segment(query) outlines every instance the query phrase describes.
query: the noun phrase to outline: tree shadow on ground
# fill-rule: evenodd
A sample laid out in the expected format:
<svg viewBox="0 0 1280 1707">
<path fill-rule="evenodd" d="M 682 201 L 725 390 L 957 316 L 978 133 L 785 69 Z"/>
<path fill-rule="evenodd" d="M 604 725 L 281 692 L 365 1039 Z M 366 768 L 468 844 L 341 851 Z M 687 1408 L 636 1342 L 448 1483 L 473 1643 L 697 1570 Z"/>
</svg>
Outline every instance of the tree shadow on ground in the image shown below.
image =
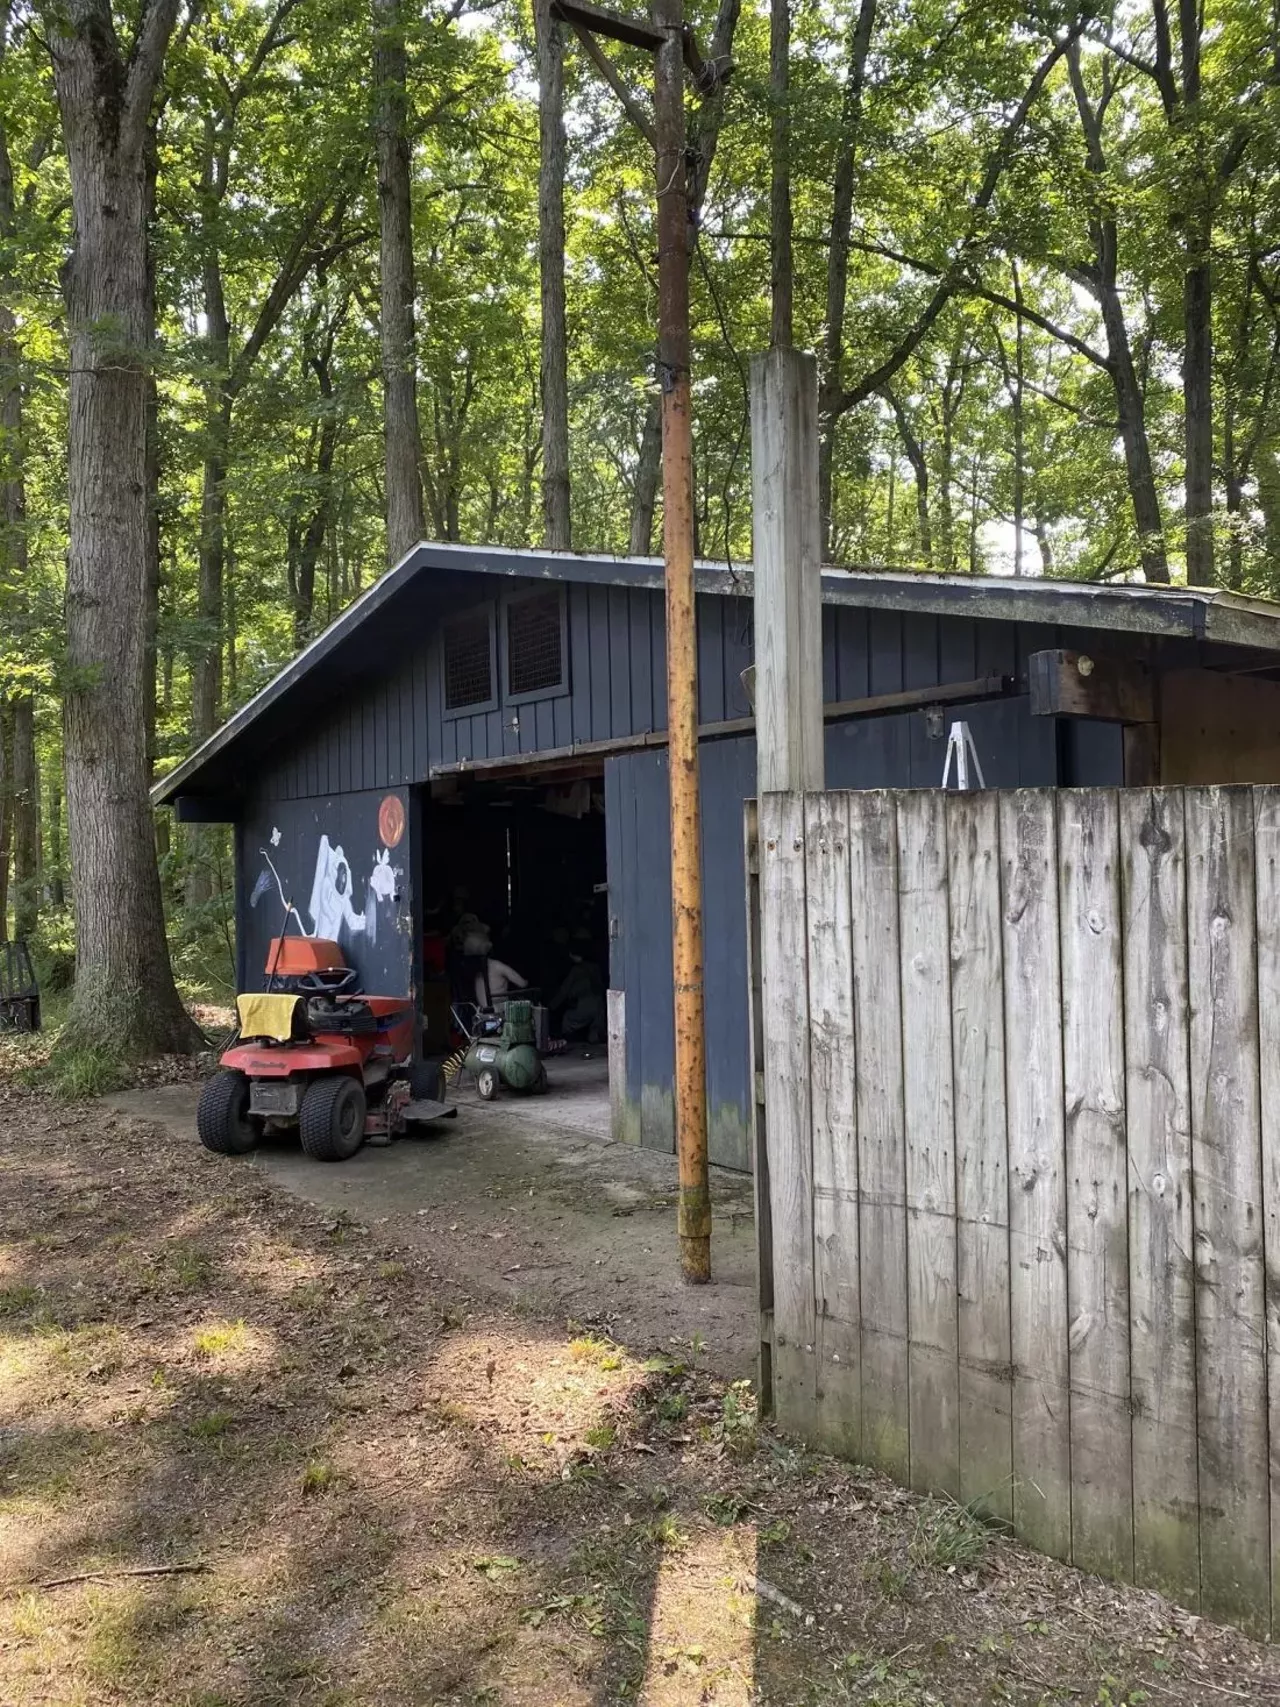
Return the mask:
<svg viewBox="0 0 1280 1707">
<path fill-rule="evenodd" d="M 204 1707 L 373 1707 L 654 1703 L 943 1703 L 1173 1700 L 1280 1699 L 1280 1656 L 1175 1616 L 1158 1598 L 1112 1589 L 969 1530 L 951 1513 L 758 1429 L 748 1394 L 705 1375 L 689 1354 L 646 1357 L 585 1326 L 551 1326 L 427 1279 L 421 1248 L 282 1196 L 261 1175 L 95 1109 L 63 1110 L 26 1098 L 0 1109 L 0 1698 L 10 1707 L 48 1701 Z M 112 1573 L 192 1564 L 201 1570 L 143 1577 Z"/>
</svg>

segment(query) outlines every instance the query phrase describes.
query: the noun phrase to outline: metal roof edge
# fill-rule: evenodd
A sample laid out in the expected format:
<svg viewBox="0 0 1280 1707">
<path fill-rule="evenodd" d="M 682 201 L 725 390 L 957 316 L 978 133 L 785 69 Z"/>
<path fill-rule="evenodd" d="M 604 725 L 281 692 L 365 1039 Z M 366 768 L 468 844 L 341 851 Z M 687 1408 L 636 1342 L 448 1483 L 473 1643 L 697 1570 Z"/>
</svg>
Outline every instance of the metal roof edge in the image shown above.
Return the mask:
<svg viewBox="0 0 1280 1707">
<path fill-rule="evenodd" d="M 329 656 L 350 631 L 416 575 L 422 545 L 413 548 L 353 601 L 337 618 L 278 671 L 276 675 L 179 764 L 153 785 L 149 793 L 153 805 L 169 804 L 181 791 L 181 784 L 200 769 L 317 663 Z"/>
</svg>

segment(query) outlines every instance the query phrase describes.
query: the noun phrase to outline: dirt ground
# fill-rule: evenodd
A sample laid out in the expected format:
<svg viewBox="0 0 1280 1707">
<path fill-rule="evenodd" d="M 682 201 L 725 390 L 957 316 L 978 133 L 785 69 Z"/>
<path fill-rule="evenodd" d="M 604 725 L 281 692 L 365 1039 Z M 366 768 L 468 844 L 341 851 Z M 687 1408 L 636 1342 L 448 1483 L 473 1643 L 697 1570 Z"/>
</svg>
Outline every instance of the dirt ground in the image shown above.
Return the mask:
<svg viewBox="0 0 1280 1707">
<path fill-rule="evenodd" d="M 544 1098 L 482 1102 L 468 1079 L 455 1090 L 458 1118 L 434 1123 L 388 1149 L 365 1149 L 344 1166 L 317 1166 L 289 1139 L 268 1143 L 248 1161 L 285 1190 L 319 1209 L 352 1215 L 385 1236 L 412 1247 L 427 1277 L 462 1283 L 492 1301 L 544 1318 L 575 1321 L 642 1347 L 698 1338 L 704 1360 L 730 1379 L 754 1374 L 757 1352 L 752 1185 L 749 1176 L 713 1169 L 715 1286 L 690 1292 L 679 1283 L 675 1213 L 676 1179 L 673 1157 L 602 1141 L 608 1129 L 607 1067 L 597 1056 L 595 1062 L 552 1061 L 552 1093 Z M 115 1109 L 160 1123 L 184 1147 L 193 1140 L 198 1084 L 178 1084 L 129 1092 L 107 1099 Z"/>
<path fill-rule="evenodd" d="M 1280 1701 L 1280 1655 L 1173 1609 L 1156 1596 L 1107 1586 L 1030 1555 L 951 1508 L 919 1500 L 856 1468 L 804 1452 L 757 1424 L 750 1387 L 728 1380 L 742 1344 L 741 1279 L 712 1294 L 627 1295 L 661 1282 L 661 1170 L 612 1216 L 599 1157 L 532 1152 L 525 1173 L 491 1175 L 464 1218 L 460 1201 L 486 1176 L 479 1154 L 455 1161 L 465 1123 L 437 1149 L 372 1150 L 350 1169 L 311 1168 L 304 1182 L 284 1151 L 247 1165 L 202 1153 L 167 1091 L 151 1121 L 100 1103 L 67 1107 L 0 1085 L 0 1700 L 5 1706 L 326 1707 L 589 1707 L 615 1702 L 974 1707 L 985 1702 L 1121 1704 Z M 498 1114 L 471 1142 L 516 1157 Z M 544 1262 L 534 1283 L 521 1281 L 526 1251 Z"/>
</svg>

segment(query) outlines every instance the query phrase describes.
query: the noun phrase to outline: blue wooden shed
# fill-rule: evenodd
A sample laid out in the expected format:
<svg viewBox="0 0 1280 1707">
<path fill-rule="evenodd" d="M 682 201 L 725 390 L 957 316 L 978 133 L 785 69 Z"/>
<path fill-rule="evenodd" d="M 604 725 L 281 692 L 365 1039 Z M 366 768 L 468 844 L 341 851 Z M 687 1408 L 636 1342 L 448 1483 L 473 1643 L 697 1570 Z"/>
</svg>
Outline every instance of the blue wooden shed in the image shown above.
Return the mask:
<svg viewBox="0 0 1280 1707">
<path fill-rule="evenodd" d="M 672 1148 L 672 1018 L 663 587 L 661 561 L 424 543 L 393 568 L 153 791 L 181 820 L 235 825 L 238 969 L 242 989 L 262 983 L 268 942 L 288 914 L 291 928 L 340 939 L 368 988 L 427 997 L 423 934 L 452 907 L 474 906 L 511 957 L 546 983 L 575 946 L 607 966 L 614 1136 L 663 1150 Z M 823 571 L 824 690 L 828 787 L 938 787 L 951 724 L 968 724 L 987 786 L 1280 781 L 1280 607 L 1218 591 L 874 571 Z M 754 726 L 743 675 L 753 656 L 750 566 L 699 565 L 698 602 L 710 1133 L 712 1160 L 747 1168 L 749 1107 L 742 803 L 755 792 Z M 429 1048 L 444 1022 L 434 1009 L 426 1015 Z"/>
</svg>

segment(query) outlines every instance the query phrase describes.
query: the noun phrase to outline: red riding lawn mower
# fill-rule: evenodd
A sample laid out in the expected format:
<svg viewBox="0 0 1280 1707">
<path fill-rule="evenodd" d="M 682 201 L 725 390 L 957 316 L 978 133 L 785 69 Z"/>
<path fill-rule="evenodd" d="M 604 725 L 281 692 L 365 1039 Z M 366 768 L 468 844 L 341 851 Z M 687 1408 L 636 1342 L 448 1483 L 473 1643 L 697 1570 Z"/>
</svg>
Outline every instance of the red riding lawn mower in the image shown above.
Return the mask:
<svg viewBox="0 0 1280 1707">
<path fill-rule="evenodd" d="M 410 1124 L 456 1116 L 456 1108 L 437 1100 L 442 1079 L 435 1064 L 415 1059 L 414 1009 L 408 999 L 360 994 L 357 974 L 345 966 L 338 943 L 304 936 L 273 939 L 267 964 L 268 992 L 237 996 L 238 1030 L 221 1056 L 219 1070 L 203 1087 L 197 1111 L 197 1132 L 206 1149 L 232 1156 L 252 1151 L 266 1132 L 297 1128 L 304 1152 L 318 1161 L 343 1161 L 353 1156 L 365 1141 L 387 1144 Z"/>
</svg>

